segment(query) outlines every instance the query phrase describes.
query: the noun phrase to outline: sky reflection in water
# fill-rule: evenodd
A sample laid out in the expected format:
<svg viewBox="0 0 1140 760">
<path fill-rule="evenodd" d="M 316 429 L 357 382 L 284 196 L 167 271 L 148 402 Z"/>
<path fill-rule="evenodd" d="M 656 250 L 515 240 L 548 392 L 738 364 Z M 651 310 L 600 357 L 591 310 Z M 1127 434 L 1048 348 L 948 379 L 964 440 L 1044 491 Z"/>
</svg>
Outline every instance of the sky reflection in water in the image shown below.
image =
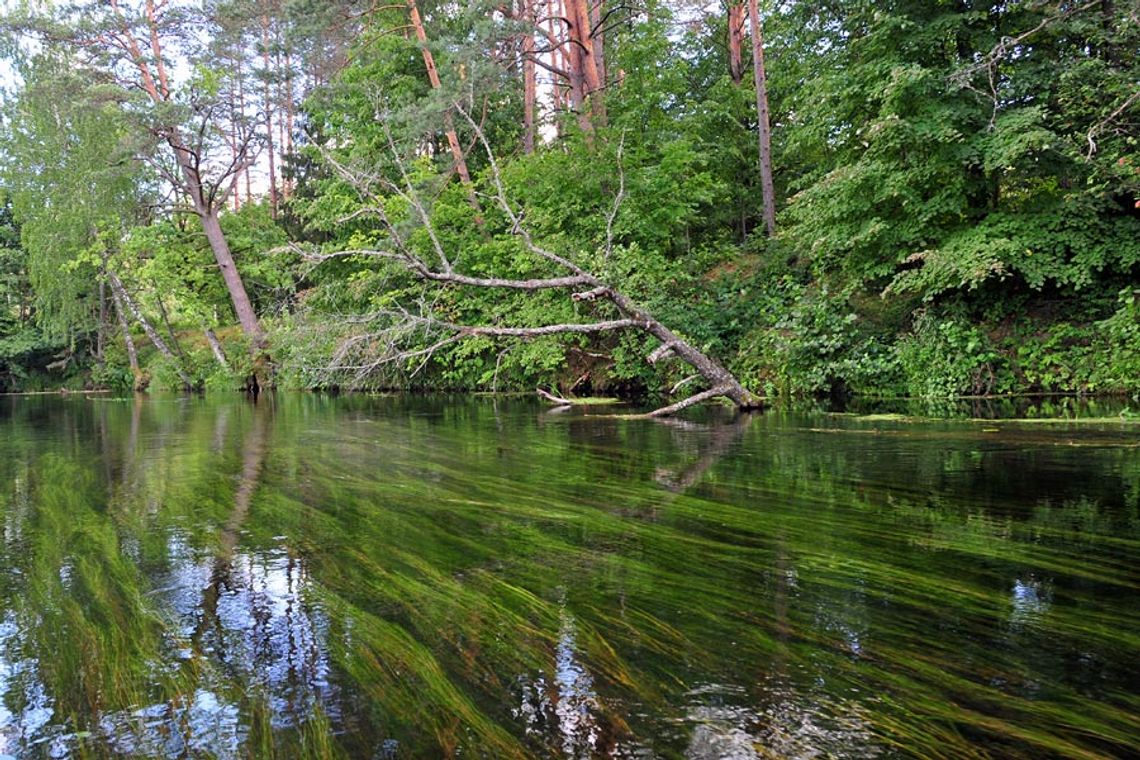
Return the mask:
<svg viewBox="0 0 1140 760">
<path fill-rule="evenodd" d="M 1134 428 L 1106 425 L 1053 428 L 961 422 L 923 423 L 789 414 L 668 424 L 548 414 L 531 403 L 279 396 L 251 404 L 239 399 L 0 399 L 0 503 L 4 507 L 0 586 L 0 757 L 135 756 L 712 758 L 829 757 L 1109 757 L 1124 755 L 1140 742 L 1140 625 L 1140 456 Z"/>
</svg>

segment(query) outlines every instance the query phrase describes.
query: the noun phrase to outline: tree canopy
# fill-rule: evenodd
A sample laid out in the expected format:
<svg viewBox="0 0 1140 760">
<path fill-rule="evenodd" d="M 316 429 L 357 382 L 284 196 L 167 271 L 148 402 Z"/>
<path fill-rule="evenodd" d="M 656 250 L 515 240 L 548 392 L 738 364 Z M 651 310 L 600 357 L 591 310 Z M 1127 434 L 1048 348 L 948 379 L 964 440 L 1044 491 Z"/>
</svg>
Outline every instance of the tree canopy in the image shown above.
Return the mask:
<svg viewBox="0 0 1140 760">
<path fill-rule="evenodd" d="M 3 342 L 39 369 L 21 383 L 105 383 L 122 377 L 127 342 L 139 338 L 151 381 L 234 386 L 267 381 L 299 386 L 410 387 L 656 394 L 676 401 L 718 386 L 683 357 L 690 348 L 758 395 L 858 393 L 924 396 L 1035 391 L 1136 392 L 1140 376 L 1136 284 L 1140 260 L 1140 13 L 1131 2 L 838 0 L 701 6 L 652 0 L 633 5 L 559 0 L 381 6 L 351 1 L 220 0 L 201 7 L 141 0 L 11 12 L 3 25 L 19 82 L 6 99 L 2 183 L 19 243 L 5 247 Z M 640 313 L 669 332 L 640 332 Z"/>
</svg>

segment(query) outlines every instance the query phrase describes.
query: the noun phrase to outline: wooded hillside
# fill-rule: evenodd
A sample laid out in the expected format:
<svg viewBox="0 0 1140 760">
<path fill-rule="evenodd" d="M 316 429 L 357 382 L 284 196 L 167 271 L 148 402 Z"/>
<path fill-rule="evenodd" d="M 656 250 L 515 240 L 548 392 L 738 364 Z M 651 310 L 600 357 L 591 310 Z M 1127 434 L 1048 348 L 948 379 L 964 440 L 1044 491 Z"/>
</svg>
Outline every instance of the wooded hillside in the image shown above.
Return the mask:
<svg viewBox="0 0 1140 760">
<path fill-rule="evenodd" d="M 974 2 L 939 0 L 694 3 L 543 0 L 458 4 L 296 0 L 123 0 L 10 11 L 3 21 L 5 54 L 16 77 L 4 98 L 0 153 L 0 389 L 301 386 L 650 394 L 670 404 L 722 395 L 743 407 L 764 396 L 850 393 L 934 397 L 1025 392 L 1139 393 L 1140 378 L 1140 4 L 1133 0 Z"/>
</svg>

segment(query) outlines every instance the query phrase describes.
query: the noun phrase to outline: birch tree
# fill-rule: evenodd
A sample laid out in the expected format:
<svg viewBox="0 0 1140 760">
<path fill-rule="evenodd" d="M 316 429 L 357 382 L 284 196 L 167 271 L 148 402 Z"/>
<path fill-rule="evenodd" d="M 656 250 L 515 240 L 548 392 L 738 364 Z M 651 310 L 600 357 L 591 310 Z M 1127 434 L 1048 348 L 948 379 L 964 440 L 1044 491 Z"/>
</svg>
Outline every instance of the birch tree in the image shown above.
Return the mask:
<svg viewBox="0 0 1140 760">
<path fill-rule="evenodd" d="M 246 128 L 231 148 L 225 149 L 227 119 L 241 121 L 232 104 L 218 101 L 216 87 L 191 91 L 173 79 L 172 61 L 200 42 L 189 31 L 202 29 L 206 20 L 165 0 L 143 0 L 129 5 L 122 0 L 109 0 L 105 3 L 83 3 L 51 12 L 9 16 L 7 26 L 37 34 L 42 45 L 49 47 L 63 46 L 78 49 L 82 62 L 118 92 L 113 96 L 123 104 L 124 112 L 136 117 L 136 126 L 151 138 L 155 147 L 164 149 L 172 165 L 155 154 L 141 151 L 138 157 L 150 163 L 188 203 L 187 209 L 199 218 L 242 330 L 257 352 L 266 348 L 266 337 L 218 219 L 246 170 L 255 160 L 260 141 Z"/>
</svg>

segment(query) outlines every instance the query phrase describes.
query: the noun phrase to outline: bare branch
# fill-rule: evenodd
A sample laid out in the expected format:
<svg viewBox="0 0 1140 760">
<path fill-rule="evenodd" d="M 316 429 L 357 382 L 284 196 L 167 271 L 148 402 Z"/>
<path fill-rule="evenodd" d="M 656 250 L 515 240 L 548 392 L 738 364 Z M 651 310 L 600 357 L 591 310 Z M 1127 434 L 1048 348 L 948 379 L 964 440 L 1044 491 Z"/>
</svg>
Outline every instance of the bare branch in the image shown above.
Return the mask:
<svg viewBox="0 0 1140 760">
<path fill-rule="evenodd" d="M 573 262 L 535 244 L 528 230 L 522 223 L 522 218 L 513 208 L 507 197 L 498 163 L 484 132 L 465 109 L 457 102 L 453 105 L 471 127 L 481 143 L 488 158 L 492 179 L 495 189 L 495 199 L 506 215 L 512 226 L 512 233 L 518 235 L 530 251 L 579 275 L 590 278 L 596 286 L 602 284 Z"/>
<path fill-rule="evenodd" d="M 653 418 L 673 415 L 685 409 L 702 402 L 720 396 L 727 395 L 730 390 L 729 388 L 717 386 L 691 396 L 681 401 L 675 403 L 655 410 L 643 416 Z"/>
<path fill-rule="evenodd" d="M 653 417 L 671 414 L 712 397 L 726 396 L 739 408 L 754 408 L 759 401 L 722 365 L 669 328 L 615 286 L 570 259 L 538 244 L 523 221 L 524 213 L 509 199 L 499 163 L 482 126 L 460 102 L 451 105 L 465 120 L 488 159 L 489 198 L 500 208 L 508 225 L 507 233 L 520 241 L 536 262 L 557 266 L 563 276 L 520 278 L 466 275 L 453 270 L 452 261 L 435 229 L 432 214 L 390 129 L 384 128 L 394 164 L 382 169 L 345 165 L 325 149 L 320 150 L 333 171 L 356 191 L 365 205 L 342 217 L 342 222 L 373 215 L 387 232 L 386 249 L 346 250 L 328 254 L 306 254 L 313 261 L 359 256 L 394 260 L 411 275 L 442 285 L 528 291 L 567 289 L 570 302 L 606 301 L 616 312 L 615 318 L 583 323 L 562 323 L 534 326 L 466 325 L 437 319 L 423 303 L 419 315 L 400 310 L 377 313 L 364 320 L 348 320 L 340 324 L 371 324 L 379 317 L 385 320 L 382 330 L 365 327 L 365 333 L 344 337 L 333 359 L 332 371 L 354 371 L 357 384 L 384 365 L 402 361 L 420 360 L 412 375 L 421 370 L 438 350 L 470 337 L 529 339 L 560 335 L 593 335 L 624 329 L 641 330 L 662 345 L 648 356 L 654 362 L 673 354 L 692 367 L 696 374 L 674 387 L 674 392 L 700 376 L 708 389 L 653 413 Z M 605 259 L 614 251 L 615 226 L 627 192 L 623 164 L 625 134 L 617 147 L 618 187 L 605 219 Z M 407 222 L 426 232 L 436 256 L 423 253 L 400 233 Z M 408 219 L 390 220 L 385 209 L 393 196 L 406 203 Z M 411 342 L 420 348 L 402 349 Z M 429 264 L 424 255 L 439 261 Z"/>
<path fill-rule="evenodd" d="M 564 79 L 568 79 L 570 76 L 569 72 L 562 68 L 545 61 L 537 55 L 531 57 L 534 63 L 544 69 Z M 557 47 L 548 49 L 537 50 L 538 53 L 545 52 L 549 52 Z"/>
<path fill-rule="evenodd" d="M 526 328 L 458 325 L 443 323 L 437 323 L 460 332 L 464 335 L 471 335 L 501 337 L 518 337 L 527 338 L 570 333 L 587 334 L 623 329 L 644 327 L 643 324 L 631 319 L 619 319 L 601 322 L 576 324 L 568 323 Z"/>
<path fill-rule="evenodd" d="M 647 360 L 650 364 L 655 364 L 673 354 L 673 345 L 670 343 L 664 343 L 648 355 Z"/>
<path fill-rule="evenodd" d="M 1017 51 L 1020 45 L 1050 25 L 1100 4 L 1103 0 L 1090 0 L 1081 5 L 1071 7 L 1053 15 L 1047 15 L 1034 27 L 1015 36 L 1003 36 L 991 50 L 976 61 L 951 74 L 950 81 L 954 84 L 989 99 L 993 105 L 987 129 L 991 132 L 995 127 L 1001 103 L 999 92 L 999 64 L 1009 55 Z M 983 92 L 971 83 L 970 78 L 984 70 L 987 81 L 988 93 Z"/>
<path fill-rule="evenodd" d="M 573 293 L 570 297 L 576 302 L 585 301 L 589 302 L 601 297 L 606 297 L 609 293 L 609 288 L 605 286 L 600 286 L 591 290 L 583 292 Z"/>
<path fill-rule="evenodd" d="M 451 272 L 445 273 L 440 273 L 424 269 L 417 272 L 421 277 L 436 281 L 478 287 L 504 288 L 531 291 L 549 289 L 572 288 L 592 283 L 588 280 L 580 276 L 572 276 L 559 278 L 531 279 L 520 280 L 516 279 L 486 278 L 471 277 Z"/>
<path fill-rule="evenodd" d="M 623 156 L 625 133 L 623 129 L 617 152 L 617 165 L 619 177 L 619 189 L 614 199 L 614 203 L 606 220 L 606 240 L 604 257 L 608 262 L 613 250 L 613 224 L 624 200 L 625 192 L 625 180 Z"/>
<path fill-rule="evenodd" d="M 450 271 L 452 266 L 437 236 L 429 215 L 421 202 L 412 184 L 403 160 L 397 148 L 390 130 L 385 122 L 384 132 L 397 167 L 403 179 L 407 190 L 407 194 L 391 183 L 386 183 L 415 209 L 423 224 L 442 267 L 446 271 Z"/>
<path fill-rule="evenodd" d="M 1097 149 L 1095 138 L 1102 132 L 1118 117 L 1140 99 L 1140 88 L 1131 94 L 1124 102 L 1106 117 L 1089 129 L 1086 136 L 1088 144 L 1088 150 L 1085 158 L 1091 160 Z"/>
<path fill-rule="evenodd" d="M 571 401 L 562 397 L 553 394 L 541 388 L 536 388 L 536 393 L 540 396 L 550 401 L 559 406 L 568 406 L 573 405 Z"/>
<path fill-rule="evenodd" d="M 681 388 L 694 380 L 698 379 L 701 375 L 697 374 L 693 374 L 675 384 L 670 391 L 670 395 L 676 394 Z"/>
<path fill-rule="evenodd" d="M 968 77 L 984 69 L 992 68 L 1024 42 L 1048 26 L 1100 4 L 1103 0 L 1090 0 L 1084 4 L 1067 9 L 1055 15 L 1046 16 L 1038 25 L 1016 36 L 1003 36 L 994 47 L 978 61 L 955 73 L 955 79 Z"/>
</svg>

